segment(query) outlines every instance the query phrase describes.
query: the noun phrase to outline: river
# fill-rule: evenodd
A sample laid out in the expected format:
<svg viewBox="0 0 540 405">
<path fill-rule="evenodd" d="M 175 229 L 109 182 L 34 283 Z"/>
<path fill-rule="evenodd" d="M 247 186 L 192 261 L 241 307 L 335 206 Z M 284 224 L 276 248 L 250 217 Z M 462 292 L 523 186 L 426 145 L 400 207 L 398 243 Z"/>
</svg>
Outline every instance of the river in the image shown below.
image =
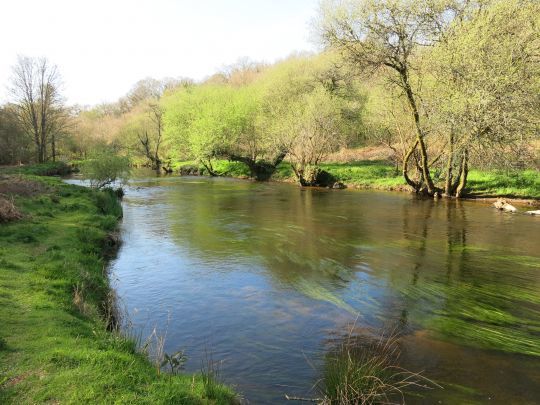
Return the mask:
<svg viewBox="0 0 540 405">
<path fill-rule="evenodd" d="M 126 190 L 121 236 L 122 244 L 115 259 L 110 263 L 111 277 L 126 316 L 123 322 L 127 332 L 144 340 L 154 330 L 165 339 L 165 352 L 172 353 L 183 348 L 188 356 L 186 371 L 199 371 L 209 357 L 219 365 L 220 377 L 241 394 L 247 404 L 285 404 L 284 394 L 306 397 L 320 396 L 313 387 L 319 379 L 326 352 L 352 327 L 355 334 L 372 334 L 391 328 L 400 334 L 401 365 L 411 371 L 419 371 L 445 388 L 426 391 L 407 398 L 407 403 L 534 403 L 540 399 L 540 218 L 500 213 L 483 203 L 423 200 L 409 194 L 352 190 L 303 189 L 291 184 L 268 183 L 260 184 L 235 179 L 182 177 L 149 177 L 133 179 Z"/>
</svg>

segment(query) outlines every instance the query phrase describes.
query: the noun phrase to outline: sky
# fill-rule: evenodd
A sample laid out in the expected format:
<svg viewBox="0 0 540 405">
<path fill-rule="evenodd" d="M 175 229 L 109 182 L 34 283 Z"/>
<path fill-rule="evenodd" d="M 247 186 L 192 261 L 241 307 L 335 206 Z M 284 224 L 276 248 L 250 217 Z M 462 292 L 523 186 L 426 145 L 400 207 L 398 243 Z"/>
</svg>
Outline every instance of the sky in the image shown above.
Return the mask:
<svg viewBox="0 0 540 405">
<path fill-rule="evenodd" d="M 313 51 L 317 47 L 310 38 L 312 19 L 316 16 L 318 0 L 98 0 L 89 1 L 69 0 L 0 0 L 0 104 L 9 100 L 8 87 L 12 69 L 19 55 L 47 58 L 58 67 L 63 79 L 63 93 L 69 104 L 93 105 L 103 102 L 111 102 L 126 94 L 138 80 L 148 77 L 187 77 L 200 80 L 245 57 L 258 61 L 273 62 L 298 51 Z"/>
</svg>

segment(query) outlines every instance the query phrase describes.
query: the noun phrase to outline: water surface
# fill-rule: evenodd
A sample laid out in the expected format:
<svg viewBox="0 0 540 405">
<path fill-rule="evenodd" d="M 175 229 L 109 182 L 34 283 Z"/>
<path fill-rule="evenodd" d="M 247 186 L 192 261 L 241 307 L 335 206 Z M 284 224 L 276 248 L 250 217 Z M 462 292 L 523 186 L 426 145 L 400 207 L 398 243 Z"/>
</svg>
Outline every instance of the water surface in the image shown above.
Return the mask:
<svg viewBox="0 0 540 405">
<path fill-rule="evenodd" d="M 402 365 L 438 381 L 446 389 L 423 392 L 424 397 L 410 397 L 407 403 L 454 403 L 458 402 L 533 403 L 540 398 L 540 218 L 502 214 L 481 203 L 422 200 L 407 194 L 366 191 L 303 189 L 287 184 L 262 184 L 222 178 L 150 177 L 131 181 L 124 200 L 124 218 L 121 229 L 123 243 L 111 267 L 115 287 L 128 314 L 130 333 L 146 337 L 155 329 L 166 338 L 165 351 L 171 353 L 183 348 L 188 356 L 187 371 L 199 371 L 207 355 L 220 362 L 221 377 L 243 395 L 246 402 L 256 404 L 286 403 L 283 394 L 318 397 L 313 387 L 319 378 L 324 355 L 353 322 L 357 333 L 371 333 L 391 326 L 401 333 Z"/>
</svg>

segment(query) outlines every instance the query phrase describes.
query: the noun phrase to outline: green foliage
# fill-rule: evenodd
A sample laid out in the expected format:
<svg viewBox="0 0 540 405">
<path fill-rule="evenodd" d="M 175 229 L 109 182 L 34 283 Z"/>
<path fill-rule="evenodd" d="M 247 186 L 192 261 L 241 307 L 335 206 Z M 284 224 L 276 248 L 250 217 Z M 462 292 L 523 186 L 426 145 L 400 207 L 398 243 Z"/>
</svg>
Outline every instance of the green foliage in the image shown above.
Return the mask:
<svg viewBox="0 0 540 405">
<path fill-rule="evenodd" d="M 185 355 L 184 351 L 178 351 L 170 355 L 164 352 L 164 358 L 160 365 L 162 367 L 168 366 L 170 369 L 170 374 L 174 375 L 178 374 L 184 367 L 187 360 L 187 356 Z"/>
<path fill-rule="evenodd" d="M 195 88 L 183 89 L 166 97 L 163 103 L 165 109 L 164 122 L 166 127 L 165 136 L 176 144 L 177 153 L 186 152 L 195 159 L 207 165 L 211 159 L 235 149 L 236 145 L 243 143 L 241 137 L 254 137 L 254 120 L 258 105 L 257 95 L 252 88 L 235 88 L 225 85 L 204 85 Z"/>
<path fill-rule="evenodd" d="M 540 47 L 540 28 L 537 17 L 540 12 L 540 4 L 532 1 L 510 0 L 490 2 L 489 6 L 469 12 L 469 18 L 454 21 L 442 41 L 432 49 L 424 60 L 426 74 L 425 101 L 430 111 L 434 127 L 448 134 L 454 133 L 453 145 L 454 150 L 447 153 L 459 153 L 467 147 L 474 163 L 488 165 L 492 167 L 521 167 L 531 160 L 529 149 L 531 141 L 537 134 L 540 117 L 540 66 L 537 57 Z"/>
<path fill-rule="evenodd" d="M 130 161 L 128 157 L 117 155 L 114 150 L 104 148 L 96 151 L 91 158 L 82 164 L 81 171 L 84 177 L 89 180 L 92 187 L 98 189 L 108 186 L 118 181 L 121 182 L 125 182 L 129 176 L 130 170 Z"/>
<path fill-rule="evenodd" d="M 177 153 L 183 153 L 199 161 L 208 172 L 219 173 L 211 164 L 214 158 L 225 157 L 250 164 L 250 170 L 256 164 L 269 163 L 273 170 L 276 160 L 282 153 L 287 152 L 291 160 L 298 163 L 304 161 L 309 165 L 317 165 L 325 155 L 357 135 L 363 101 L 358 85 L 350 76 L 335 67 L 336 58 L 330 54 L 314 57 L 298 57 L 292 58 L 260 73 L 255 81 L 239 86 L 233 86 L 229 84 L 206 84 L 173 92 L 163 100 L 166 137 L 178 146 Z"/>
<path fill-rule="evenodd" d="M 27 135 L 20 125 L 17 118 L 17 113 L 13 105 L 0 106 L 0 149 L 2 152 L 0 155 L 0 165 L 16 164 L 20 162 L 27 162 L 31 160 L 32 156 L 31 151 L 33 146 L 31 137 Z"/>
</svg>

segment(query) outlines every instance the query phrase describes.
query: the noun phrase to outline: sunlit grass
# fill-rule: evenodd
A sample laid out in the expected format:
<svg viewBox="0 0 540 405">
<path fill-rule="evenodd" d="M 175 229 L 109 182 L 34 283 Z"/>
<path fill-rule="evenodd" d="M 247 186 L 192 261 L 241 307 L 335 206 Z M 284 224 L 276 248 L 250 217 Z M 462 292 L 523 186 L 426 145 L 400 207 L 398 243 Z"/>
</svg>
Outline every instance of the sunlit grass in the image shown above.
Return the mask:
<svg viewBox="0 0 540 405">
<path fill-rule="evenodd" d="M 15 197 L 15 203 L 24 215 L 24 219 L 0 227 L 0 403 L 12 404 L 37 403 L 193 403 L 198 404 L 231 403 L 235 396 L 230 389 L 218 383 L 210 399 L 206 393 L 202 376 L 182 374 L 171 376 L 160 373 L 138 349 L 136 342 L 118 332 L 108 332 L 106 319 L 109 312 L 109 284 L 102 255 L 108 244 L 107 234 L 116 227 L 117 218 L 121 215 L 121 207 L 112 195 L 62 183 L 58 180 L 42 179 L 49 186 L 44 193 L 30 197 Z"/>
<path fill-rule="evenodd" d="M 527 170 L 510 172 L 471 170 L 469 174 L 467 190 L 471 196 L 498 196 L 522 198 L 540 198 L 540 172 L 536 170 Z M 395 167 L 386 161 L 380 160 L 365 160 L 345 163 L 324 163 L 320 165 L 321 169 L 326 171 L 342 182 L 350 186 L 386 190 L 399 190 L 408 188 L 401 174 L 396 171 Z M 224 176 L 244 178 L 249 177 L 249 170 L 244 164 L 225 160 L 215 160 L 214 165 L 215 171 L 220 175 Z M 294 174 L 291 165 L 287 162 L 282 162 L 277 168 L 272 179 L 279 181 L 295 181 Z M 195 161 L 184 161 L 182 162 L 175 162 L 174 167 L 177 169 L 183 166 L 195 166 Z M 204 167 L 199 166 L 204 174 Z M 438 185 L 443 188 L 443 183 Z"/>
</svg>

